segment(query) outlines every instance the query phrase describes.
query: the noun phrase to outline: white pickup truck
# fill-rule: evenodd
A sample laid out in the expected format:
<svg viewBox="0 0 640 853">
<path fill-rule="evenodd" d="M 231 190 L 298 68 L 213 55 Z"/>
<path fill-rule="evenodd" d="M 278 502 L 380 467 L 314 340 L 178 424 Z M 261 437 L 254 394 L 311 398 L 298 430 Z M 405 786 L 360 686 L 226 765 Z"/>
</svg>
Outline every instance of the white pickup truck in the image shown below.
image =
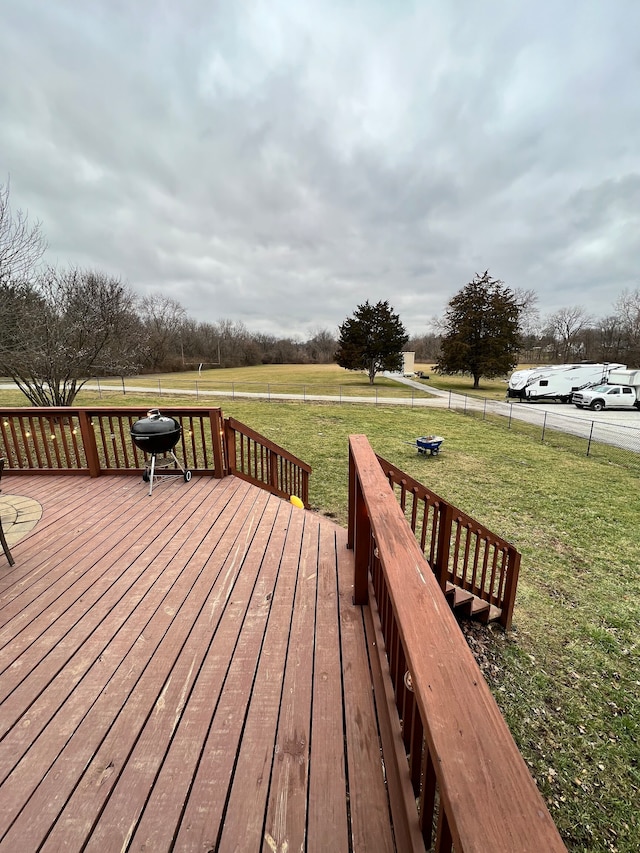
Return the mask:
<svg viewBox="0 0 640 853">
<path fill-rule="evenodd" d="M 574 392 L 572 396 L 572 402 L 580 409 L 587 407 L 595 411 L 600 411 L 604 409 L 640 408 L 640 370 L 622 370 L 618 371 L 612 371 L 606 384 L 601 384 Z"/>
</svg>

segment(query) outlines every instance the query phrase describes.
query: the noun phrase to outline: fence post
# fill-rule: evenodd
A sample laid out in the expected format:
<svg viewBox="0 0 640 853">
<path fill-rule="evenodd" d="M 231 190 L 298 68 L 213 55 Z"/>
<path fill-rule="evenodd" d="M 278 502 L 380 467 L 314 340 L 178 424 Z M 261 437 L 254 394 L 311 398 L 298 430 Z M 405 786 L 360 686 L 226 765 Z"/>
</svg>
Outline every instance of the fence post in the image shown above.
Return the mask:
<svg viewBox="0 0 640 853">
<path fill-rule="evenodd" d="M 547 413 L 546 411 L 544 414 L 543 426 L 542 430 L 541 443 L 544 443 L 545 433 L 546 429 Z"/>
<path fill-rule="evenodd" d="M 439 507 L 439 517 L 437 539 L 437 549 L 434 569 L 436 577 L 443 592 L 446 591 L 446 584 L 448 579 L 449 569 L 450 542 L 453 523 L 453 508 L 449 503 L 442 502 Z"/>
<path fill-rule="evenodd" d="M 483 416 L 483 420 L 486 420 L 486 414 L 487 402 L 486 397 L 484 401 Z"/>
<path fill-rule="evenodd" d="M 96 477 L 100 476 L 100 463 L 98 455 L 96 437 L 92 422 L 85 410 L 80 409 L 78 412 L 78 417 L 83 445 L 89 473 L 91 477 Z"/>
<path fill-rule="evenodd" d="M 121 377 L 122 382 L 123 396 L 127 395 L 126 394 L 126 392 L 124 376 Z"/>
<path fill-rule="evenodd" d="M 592 420 L 591 425 L 590 433 L 588 441 L 587 451 L 586 455 L 589 456 L 590 454 L 590 448 L 591 446 L 594 427 L 594 420 L 593 422 Z"/>
<path fill-rule="evenodd" d="M 512 418 L 513 405 L 511 402 L 509 406 L 509 412 L 508 427 L 510 430 L 511 426 Z"/>
</svg>

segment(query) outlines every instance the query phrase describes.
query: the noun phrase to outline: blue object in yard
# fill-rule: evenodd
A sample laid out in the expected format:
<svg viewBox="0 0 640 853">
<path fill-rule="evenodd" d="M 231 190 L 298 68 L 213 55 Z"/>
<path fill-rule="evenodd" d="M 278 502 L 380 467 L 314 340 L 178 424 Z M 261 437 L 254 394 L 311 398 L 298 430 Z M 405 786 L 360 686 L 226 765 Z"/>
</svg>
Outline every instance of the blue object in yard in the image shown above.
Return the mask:
<svg viewBox="0 0 640 853">
<path fill-rule="evenodd" d="M 444 440 L 444 438 L 439 436 L 435 436 L 424 436 L 416 439 L 416 446 L 418 450 L 418 453 L 426 454 L 437 455 Z"/>
</svg>

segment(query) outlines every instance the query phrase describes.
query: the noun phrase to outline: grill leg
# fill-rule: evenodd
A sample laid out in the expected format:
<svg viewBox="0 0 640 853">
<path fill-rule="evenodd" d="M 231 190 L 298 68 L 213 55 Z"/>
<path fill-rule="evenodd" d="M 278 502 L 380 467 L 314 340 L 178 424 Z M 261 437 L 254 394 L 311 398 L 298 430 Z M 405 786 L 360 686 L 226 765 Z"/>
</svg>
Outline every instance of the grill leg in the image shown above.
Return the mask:
<svg viewBox="0 0 640 853">
<path fill-rule="evenodd" d="M 177 467 L 183 474 L 184 476 L 185 472 L 185 469 L 179 461 L 176 456 L 173 450 L 171 450 L 170 453 Z"/>
<path fill-rule="evenodd" d="M 154 474 L 155 468 L 156 455 L 152 454 L 151 460 L 150 481 L 148 497 L 152 495 L 153 483 Z"/>
</svg>

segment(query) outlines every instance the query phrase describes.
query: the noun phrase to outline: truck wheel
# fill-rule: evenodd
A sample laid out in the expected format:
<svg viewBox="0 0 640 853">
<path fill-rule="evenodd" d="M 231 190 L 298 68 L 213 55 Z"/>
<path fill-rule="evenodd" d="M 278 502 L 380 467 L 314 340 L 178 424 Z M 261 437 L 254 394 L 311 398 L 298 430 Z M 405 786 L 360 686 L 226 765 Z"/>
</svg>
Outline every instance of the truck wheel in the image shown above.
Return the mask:
<svg viewBox="0 0 640 853">
<path fill-rule="evenodd" d="M 591 404 L 591 408 L 592 410 L 598 412 L 604 409 L 604 403 L 600 400 L 596 400 Z"/>
</svg>

